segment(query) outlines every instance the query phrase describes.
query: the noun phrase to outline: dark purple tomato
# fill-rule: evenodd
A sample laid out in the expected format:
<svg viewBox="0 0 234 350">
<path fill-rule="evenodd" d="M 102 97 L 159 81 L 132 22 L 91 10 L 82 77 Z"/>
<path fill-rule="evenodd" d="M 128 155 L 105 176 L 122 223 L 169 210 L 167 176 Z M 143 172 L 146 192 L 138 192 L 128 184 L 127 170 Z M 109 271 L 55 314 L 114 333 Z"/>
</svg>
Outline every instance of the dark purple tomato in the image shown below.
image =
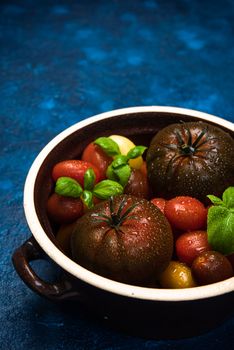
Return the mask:
<svg viewBox="0 0 234 350">
<path fill-rule="evenodd" d="M 233 271 L 232 266 L 229 260 L 225 256 L 220 253 L 216 251 L 207 251 L 200 254 L 193 262 L 191 269 L 194 276 L 199 285 L 204 285 L 213 283 L 218 282 L 224 280 L 233 276 Z"/>
<path fill-rule="evenodd" d="M 149 197 L 149 188 L 147 176 L 141 170 L 137 169 L 132 169 L 131 174 L 128 181 L 127 185 L 125 186 L 124 193 L 138 197 L 148 199 Z"/>
<path fill-rule="evenodd" d="M 151 282 L 156 280 L 157 276 L 166 268 L 170 261 L 173 249 L 173 238 L 171 229 L 167 220 L 160 210 L 147 200 L 138 198 L 128 195 L 121 195 L 98 204 L 77 220 L 75 228 L 73 232 L 71 242 L 73 259 L 86 268 L 96 273 L 114 280 L 126 283 L 138 285 L 147 285 Z"/>
<path fill-rule="evenodd" d="M 73 222 L 69 224 L 64 224 L 60 226 L 58 231 L 56 235 L 56 239 L 58 242 L 61 248 L 64 252 L 66 254 L 69 256 L 70 256 L 71 249 L 70 246 L 71 235 L 74 228 L 75 222 Z"/>
<path fill-rule="evenodd" d="M 227 257 L 231 264 L 233 268 L 234 271 L 234 253 L 231 254 L 227 256 Z"/>
<path fill-rule="evenodd" d="M 153 193 L 154 197 L 172 198 L 178 196 L 192 196 L 206 203 L 208 194 L 213 194 L 220 197 L 226 188 L 234 184 L 234 164 L 233 160 L 234 148 L 234 139 L 227 133 L 220 128 L 204 122 L 186 122 L 180 123 L 172 124 L 162 129 L 156 134 L 152 140 L 146 156 L 148 177 Z"/>
<path fill-rule="evenodd" d="M 60 224 L 69 223 L 73 222 L 74 221 L 82 215 L 84 210 L 82 201 L 78 198 L 67 197 L 61 196 L 55 193 L 53 193 L 49 198 L 47 202 L 47 211 L 50 218 L 55 222 Z"/>
</svg>

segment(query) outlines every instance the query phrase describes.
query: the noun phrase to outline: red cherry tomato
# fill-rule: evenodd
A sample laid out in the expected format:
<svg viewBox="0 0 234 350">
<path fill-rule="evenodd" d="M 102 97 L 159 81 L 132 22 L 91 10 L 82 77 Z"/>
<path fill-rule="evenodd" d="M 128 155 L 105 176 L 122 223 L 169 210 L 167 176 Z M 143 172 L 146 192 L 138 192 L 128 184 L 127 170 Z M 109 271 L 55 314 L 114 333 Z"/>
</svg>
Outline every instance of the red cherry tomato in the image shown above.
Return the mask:
<svg viewBox="0 0 234 350">
<path fill-rule="evenodd" d="M 73 222 L 83 214 L 83 204 L 81 200 L 82 199 L 77 198 L 67 197 L 61 196 L 55 193 L 53 193 L 49 198 L 47 202 L 47 208 L 48 214 L 53 221 L 60 224 L 69 223 Z"/>
<path fill-rule="evenodd" d="M 86 171 L 90 168 L 92 168 L 93 169 L 96 176 L 95 183 L 99 182 L 100 180 L 100 173 L 96 166 L 88 162 L 80 160 L 66 160 L 60 162 L 55 165 L 52 171 L 52 177 L 55 181 L 60 177 L 67 176 L 65 177 L 70 177 L 74 179 L 79 182 L 79 183 L 83 188 L 84 182 L 84 175 Z"/>
<path fill-rule="evenodd" d="M 211 247 L 208 242 L 207 233 L 206 231 L 191 231 L 193 232 L 182 233 L 176 241 L 175 248 L 176 246 L 176 253 L 179 260 L 180 261 L 185 263 L 189 266 L 191 266 L 195 258 L 202 252 L 211 250 Z"/>
<path fill-rule="evenodd" d="M 150 200 L 152 201 L 151 202 L 161 210 L 163 214 L 164 214 L 166 202 L 166 200 L 162 198 L 154 198 Z"/>
<path fill-rule="evenodd" d="M 82 156 L 82 160 L 91 163 L 99 170 L 100 176 L 100 180 L 102 180 L 106 178 L 106 172 L 107 168 L 113 160 L 113 159 L 106 154 L 101 148 L 101 147 L 97 145 L 92 142 L 84 149 Z"/>
<path fill-rule="evenodd" d="M 167 201 L 165 207 L 165 214 L 168 220 L 174 228 L 179 229 L 184 231 L 188 231 L 204 229 L 206 227 L 207 217 L 207 210 L 201 202 L 194 198 L 187 196 L 179 196 L 174 198 Z"/>
</svg>

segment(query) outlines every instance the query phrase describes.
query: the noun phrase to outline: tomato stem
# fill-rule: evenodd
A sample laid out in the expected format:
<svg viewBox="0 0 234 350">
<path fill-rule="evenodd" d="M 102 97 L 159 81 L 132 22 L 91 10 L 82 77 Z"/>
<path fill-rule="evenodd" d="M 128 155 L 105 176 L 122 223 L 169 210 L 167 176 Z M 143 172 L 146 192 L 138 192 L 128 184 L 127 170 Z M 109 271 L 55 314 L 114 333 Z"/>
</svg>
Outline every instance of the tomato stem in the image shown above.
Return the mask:
<svg viewBox="0 0 234 350">
<path fill-rule="evenodd" d="M 177 138 L 178 146 L 181 152 L 181 154 L 186 156 L 193 155 L 197 151 L 200 146 L 205 144 L 208 141 L 206 140 L 205 140 L 200 143 L 200 142 L 205 134 L 207 133 L 207 128 L 205 128 L 201 131 L 197 137 L 194 142 L 192 142 L 192 138 L 191 131 L 187 128 L 185 128 L 185 129 L 187 133 L 187 139 L 185 142 L 183 139 L 183 135 L 177 129 L 175 132 Z"/>
<path fill-rule="evenodd" d="M 181 150 L 184 155 L 190 155 L 194 153 L 195 152 L 195 148 L 189 145 L 185 144 L 184 143 L 181 147 Z"/>
<path fill-rule="evenodd" d="M 114 210 L 113 196 L 109 199 L 109 203 L 110 215 L 108 215 L 100 213 L 93 215 L 96 219 L 106 223 L 111 227 L 117 229 L 117 231 L 119 227 L 127 218 L 136 219 L 137 221 L 138 217 L 137 216 L 129 215 L 138 204 L 138 203 L 133 204 L 127 208 L 125 212 L 123 214 L 123 210 L 125 205 L 127 201 L 126 197 L 122 200 L 117 210 Z"/>
</svg>

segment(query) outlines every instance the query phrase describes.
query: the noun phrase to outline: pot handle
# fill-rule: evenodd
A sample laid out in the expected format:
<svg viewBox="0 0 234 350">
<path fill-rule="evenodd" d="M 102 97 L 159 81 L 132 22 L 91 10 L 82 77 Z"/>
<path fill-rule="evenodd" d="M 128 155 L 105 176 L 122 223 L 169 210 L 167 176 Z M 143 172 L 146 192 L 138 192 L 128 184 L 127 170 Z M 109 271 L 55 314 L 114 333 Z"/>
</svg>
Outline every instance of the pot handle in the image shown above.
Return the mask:
<svg viewBox="0 0 234 350">
<path fill-rule="evenodd" d="M 54 301 L 59 301 L 69 299 L 77 293 L 77 292 L 72 291 L 72 285 L 67 281 L 63 280 L 57 283 L 49 283 L 42 280 L 35 272 L 30 265 L 30 261 L 36 260 L 43 259 L 43 251 L 36 241 L 34 237 L 32 236 L 21 246 L 15 250 L 12 257 L 12 261 L 15 269 L 18 274 L 27 286 L 35 292 L 42 296 Z"/>
</svg>

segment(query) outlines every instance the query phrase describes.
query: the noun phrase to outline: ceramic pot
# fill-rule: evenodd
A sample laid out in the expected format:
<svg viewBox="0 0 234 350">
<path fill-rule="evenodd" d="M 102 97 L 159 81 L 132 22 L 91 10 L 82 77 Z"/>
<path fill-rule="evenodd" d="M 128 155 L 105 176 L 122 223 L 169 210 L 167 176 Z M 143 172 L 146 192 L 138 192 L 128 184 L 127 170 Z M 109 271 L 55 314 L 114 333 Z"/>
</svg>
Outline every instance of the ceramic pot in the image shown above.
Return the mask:
<svg viewBox="0 0 234 350">
<path fill-rule="evenodd" d="M 113 134 L 120 134 L 128 137 L 138 144 L 149 145 L 150 140 L 158 130 L 172 123 L 183 121 L 195 121 L 202 120 L 218 126 L 225 130 L 234 138 L 234 124 L 223 119 L 197 111 L 171 107 L 136 107 L 117 110 L 105 113 L 89 118 L 74 125 L 62 132 L 44 147 L 35 160 L 31 167 L 26 180 L 24 194 L 24 206 L 26 218 L 32 235 L 22 246 L 15 250 L 12 259 L 16 270 L 21 278 L 33 291 L 53 301 L 70 303 L 74 307 L 79 308 L 80 302 L 98 316 L 107 320 L 113 325 L 132 334 L 150 337 L 175 338 L 185 337 L 198 334 L 216 326 L 234 313 L 234 276 L 224 281 L 204 286 L 179 290 L 171 289 L 146 288 L 124 284 L 108 279 L 89 271 L 76 263 L 63 253 L 54 236 L 54 228 L 48 218 L 45 205 L 53 186 L 51 178 L 51 170 L 56 163 L 66 159 L 79 158 L 85 146 L 99 136 L 107 136 Z M 61 279 L 56 283 L 48 283 L 42 280 L 35 272 L 30 265 L 31 260 L 49 258 L 61 268 L 62 274 Z"/>
</svg>

